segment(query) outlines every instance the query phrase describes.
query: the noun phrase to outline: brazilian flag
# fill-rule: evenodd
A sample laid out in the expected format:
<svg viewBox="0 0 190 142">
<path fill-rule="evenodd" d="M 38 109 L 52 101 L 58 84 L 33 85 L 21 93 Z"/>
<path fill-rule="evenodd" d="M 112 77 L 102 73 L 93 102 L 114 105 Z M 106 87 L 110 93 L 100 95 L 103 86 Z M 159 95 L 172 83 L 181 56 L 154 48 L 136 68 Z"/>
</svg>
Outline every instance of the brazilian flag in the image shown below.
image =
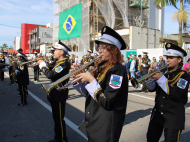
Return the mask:
<svg viewBox="0 0 190 142">
<path fill-rule="evenodd" d="M 77 4 L 77 5 L 73 7 L 68 10 L 61 13 L 59 13 L 59 31 L 58 38 L 59 40 L 63 40 L 79 37 L 81 36 L 81 3 Z"/>
</svg>

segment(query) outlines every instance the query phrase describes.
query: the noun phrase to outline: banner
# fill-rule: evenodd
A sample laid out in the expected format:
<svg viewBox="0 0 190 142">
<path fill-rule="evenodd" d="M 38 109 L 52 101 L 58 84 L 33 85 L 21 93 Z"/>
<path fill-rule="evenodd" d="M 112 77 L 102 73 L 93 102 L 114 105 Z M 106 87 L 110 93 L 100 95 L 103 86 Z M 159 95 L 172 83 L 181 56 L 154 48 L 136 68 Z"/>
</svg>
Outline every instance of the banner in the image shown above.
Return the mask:
<svg viewBox="0 0 190 142">
<path fill-rule="evenodd" d="M 128 56 L 131 55 L 133 56 L 135 53 L 137 56 L 137 49 L 127 49 L 126 52 L 126 57 L 130 57 Z"/>
<path fill-rule="evenodd" d="M 59 13 L 59 31 L 58 38 L 59 40 L 63 40 L 79 37 L 81 36 L 81 3 L 77 4 L 77 5 L 73 7 L 68 10 L 61 13 Z"/>
</svg>

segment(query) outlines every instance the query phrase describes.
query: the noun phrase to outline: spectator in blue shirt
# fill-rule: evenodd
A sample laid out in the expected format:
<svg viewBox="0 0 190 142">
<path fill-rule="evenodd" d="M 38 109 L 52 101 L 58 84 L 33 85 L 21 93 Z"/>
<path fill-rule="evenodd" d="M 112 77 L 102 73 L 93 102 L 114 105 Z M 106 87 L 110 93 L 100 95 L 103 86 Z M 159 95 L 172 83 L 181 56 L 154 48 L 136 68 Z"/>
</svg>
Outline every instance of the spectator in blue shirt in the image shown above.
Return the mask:
<svg viewBox="0 0 190 142">
<path fill-rule="evenodd" d="M 128 79 L 129 81 L 130 77 L 130 73 L 129 71 L 130 69 L 130 65 L 131 63 L 129 57 L 127 57 L 126 60 L 125 65 L 127 73 Z"/>
<path fill-rule="evenodd" d="M 135 69 L 136 63 L 136 57 L 133 57 L 133 59 L 130 66 L 130 70 L 131 78 L 135 78 L 135 74 L 136 68 Z"/>
</svg>

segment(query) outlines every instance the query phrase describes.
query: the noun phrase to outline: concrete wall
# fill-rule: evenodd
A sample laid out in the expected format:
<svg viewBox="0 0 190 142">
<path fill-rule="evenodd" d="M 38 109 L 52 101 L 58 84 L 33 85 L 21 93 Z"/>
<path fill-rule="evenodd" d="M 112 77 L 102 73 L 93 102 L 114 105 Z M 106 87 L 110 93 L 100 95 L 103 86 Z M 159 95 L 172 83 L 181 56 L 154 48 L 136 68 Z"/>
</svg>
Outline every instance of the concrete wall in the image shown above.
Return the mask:
<svg viewBox="0 0 190 142">
<path fill-rule="evenodd" d="M 147 33 L 147 28 L 142 28 L 142 29 L 139 27 L 131 26 L 130 29 L 130 49 L 146 49 L 147 47 L 147 38 L 148 40 L 147 36 L 148 32 Z M 160 31 L 157 30 L 157 32 L 153 29 L 149 29 L 149 49 L 158 48 L 159 48 L 160 44 L 159 45 L 159 40 L 161 36 Z M 155 41 L 155 34 L 157 35 Z M 156 43 L 156 47 L 155 45 Z"/>
<path fill-rule="evenodd" d="M 38 27 L 39 29 L 38 33 L 37 34 L 39 38 L 40 36 L 40 43 L 47 42 L 52 43 L 53 33 L 53 29 L 51 28 L 42 27 Z"/>
<path fill-rule="evenodd" d="M 149 5 L 149 28 L 161 30 L 161 10 L 156 8 L 155 4 L 154 6 L 154 1 L 152 0 L 148 1 L 150 2 Z"/>
<path fill-rule="evenodd" d="M 46 55 L 45 54 L 47 51 L 46 45 L 44 44 L 42 45 L 40 45 L 40 52 L 42 55 Z"/>
</svg>

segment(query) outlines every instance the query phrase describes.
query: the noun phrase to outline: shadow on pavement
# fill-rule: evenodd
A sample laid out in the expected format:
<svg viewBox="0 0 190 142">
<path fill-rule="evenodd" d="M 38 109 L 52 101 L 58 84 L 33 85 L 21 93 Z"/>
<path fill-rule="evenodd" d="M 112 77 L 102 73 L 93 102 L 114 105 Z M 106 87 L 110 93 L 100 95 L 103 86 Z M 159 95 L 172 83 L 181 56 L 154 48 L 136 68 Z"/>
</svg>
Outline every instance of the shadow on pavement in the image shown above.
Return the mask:
<svg viewBox="0 0 190 142">
<path fill-rule="evenodd" d="M 140 118 L 142 118 L 151 114 L 151 112 L 152 108 L 148 108 L 150 109 L 143 110 L 139 110 L 132 112 L 129 113 L 125 115 L 125 120 L 123 126 L 131 123 L 138 120 Z"/>
</svg>

